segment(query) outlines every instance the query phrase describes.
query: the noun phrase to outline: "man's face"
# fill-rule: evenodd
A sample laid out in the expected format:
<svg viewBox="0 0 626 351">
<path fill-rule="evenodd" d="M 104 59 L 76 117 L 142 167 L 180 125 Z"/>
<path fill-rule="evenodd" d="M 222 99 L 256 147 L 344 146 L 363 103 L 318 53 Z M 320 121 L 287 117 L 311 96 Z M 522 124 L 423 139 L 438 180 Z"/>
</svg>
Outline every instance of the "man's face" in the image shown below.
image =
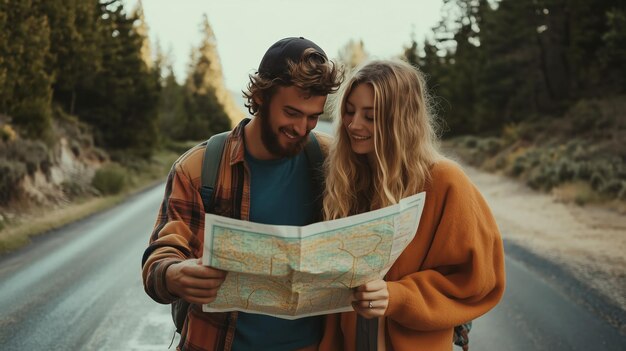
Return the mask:
<svg viewBox="0 0 626 351">
<path fill-rule="evenodd" d="M 293 157 L 301 151 L 306 143 L 309 132 L 316 126 L 319 117 L 323 112 L 327 96 L 308 96 L 299 88 L 292 86 L 287 87 L 278 87 L 268 106 L 262 106 L 260 110 L 261 126 L 261 139 L 268 151 L 277 157 Z"/>
</svg>

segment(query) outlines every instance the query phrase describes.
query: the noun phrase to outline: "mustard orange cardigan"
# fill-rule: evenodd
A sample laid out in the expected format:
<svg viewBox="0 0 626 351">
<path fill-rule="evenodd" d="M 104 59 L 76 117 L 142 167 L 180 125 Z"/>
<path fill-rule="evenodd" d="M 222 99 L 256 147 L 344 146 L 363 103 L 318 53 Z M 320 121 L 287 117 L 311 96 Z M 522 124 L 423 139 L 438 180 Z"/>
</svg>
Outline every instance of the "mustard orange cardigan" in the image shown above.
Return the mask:
<svg viewBox="0 0 626 351">
<path fill-rule="evenodd" d="M 434 165 L 431 171 L 431 180 L 425 187 L 426 201 L 416 236 L 391 268 L 386 277 L 389 294 L 389 305 L 385 315 L 385 339 L 387 351 L 452 350 L 453 326 L 478 318 L 495 306 L 503 295 L 505 284 L 504 253 L 500 233 L 487 203 L 459 166 L 451 161 L 443 160 Z M 328 315 L 324 337 L 319 350 L 355 350 L 356 324 L 356 312 Z"/>
</svg>

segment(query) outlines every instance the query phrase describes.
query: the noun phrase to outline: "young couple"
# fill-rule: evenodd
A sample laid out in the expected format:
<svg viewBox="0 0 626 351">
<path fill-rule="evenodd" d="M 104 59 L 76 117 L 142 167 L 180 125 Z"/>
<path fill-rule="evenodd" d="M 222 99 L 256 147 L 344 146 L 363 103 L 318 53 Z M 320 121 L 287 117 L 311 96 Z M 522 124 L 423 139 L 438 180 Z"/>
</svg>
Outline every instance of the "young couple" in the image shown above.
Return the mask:
<svg viewBox="0 0 626 351">
<path fill-rule="evenodd" d="M 201 305 L 214 300 L 227 273 L 201 264 L 205 208 L 200 195 L 203 146 L 192 148 L 177 160 L 168 177 L 165 196 L 143 260 L 143 280 L 146 291 L 155 301 L 166 304 L 181 298 L 191 303 L 177 350 L 452 350 L 453 327 L 483 315 L 496 305 L 504 291 L 504 255 L 499 231 L 486 202 L 458 165 L 439 154 L 424 79 L 417 69 L 402 61 L 371 61 L 361 66 L 341 85 L 343 76 L 320 47 L 307 39 L 294 37 L 280 40 L 269 48 L 246 88 L 247 106 L 253 118 L 244 120 L 232 130 L 226 140 L 216 183 L 212 213 L 266 224 L 307 225 L 319 218 L 334 219 L 386 207 L 408 196 L 425 191 L 426 201 L 417 234 L 383 279 L 371 281 L 353 290 L 353 312 L 289 320 L 242 312 L 202 313 Z M 304 148 L 310 133 L 314 133 L 326 157 L 323 202 L 318 202 Z M 333 138 L 313 131 L 324 108 L 328 94 L 339 90 L 336 111 L 337 129 Z"/>
</svg>

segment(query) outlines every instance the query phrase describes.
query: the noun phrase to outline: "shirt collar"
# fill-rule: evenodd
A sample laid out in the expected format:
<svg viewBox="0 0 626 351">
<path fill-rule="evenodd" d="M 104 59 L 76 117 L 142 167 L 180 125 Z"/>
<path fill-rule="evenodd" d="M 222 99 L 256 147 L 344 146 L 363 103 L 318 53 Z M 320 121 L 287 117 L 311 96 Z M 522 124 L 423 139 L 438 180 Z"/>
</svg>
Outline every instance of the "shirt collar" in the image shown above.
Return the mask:
<svg viewBox="0 0 626 351">
<path fill-rule="evenodd" d="M 244 131 L 244 127 L 252 120 L 249 118 L 244 118 L 232 131 L 229 137 L 229 141 L 232 146 L 230 150 L 230 165 L 232 166 L 239 162 L 243 162 L 245 158 L 245 148 Z"/>
</svg>

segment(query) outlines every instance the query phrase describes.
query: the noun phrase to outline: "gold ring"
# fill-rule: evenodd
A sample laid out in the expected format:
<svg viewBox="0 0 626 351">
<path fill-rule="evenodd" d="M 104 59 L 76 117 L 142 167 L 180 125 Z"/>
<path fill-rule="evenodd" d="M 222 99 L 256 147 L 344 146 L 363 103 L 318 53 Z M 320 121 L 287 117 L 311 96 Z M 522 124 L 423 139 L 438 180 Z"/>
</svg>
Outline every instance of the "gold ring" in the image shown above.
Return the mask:
<svg viewBox="0 0 626 351">
<path fill-rule="evenodd" d="M 372 301 L 370 300 L 368 304 L 368 308 L 371 309 L 373 308 Z"/>
</svg>

